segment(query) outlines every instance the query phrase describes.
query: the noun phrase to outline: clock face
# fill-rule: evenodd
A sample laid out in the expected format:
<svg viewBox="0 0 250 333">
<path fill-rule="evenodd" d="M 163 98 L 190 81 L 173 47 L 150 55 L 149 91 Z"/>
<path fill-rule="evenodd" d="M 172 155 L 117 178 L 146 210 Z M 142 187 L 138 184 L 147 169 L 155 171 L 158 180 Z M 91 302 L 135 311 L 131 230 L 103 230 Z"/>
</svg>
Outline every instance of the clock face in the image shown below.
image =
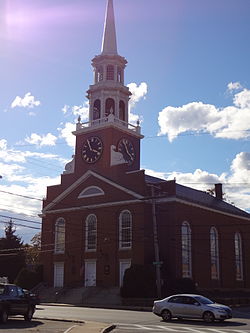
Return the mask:
<svg viewBox="0 0 250 333">
<path fill-rule="evenodd" d="M 118 142 L 117 150 L 122 154 L 124 159 L 126 163 L 126 164 L 131 165 L 134 161 L 136 156 L 134 147 L 132 143 L 129 139 L 123 138 Z"/>
<path fill-rule="evenodd" d="M 90 163 L 94 163 L 101 157 L 103 150 L 103 144 L 100 138 L 96 137 L 92 136 L 94 137 L 90 137 L 83 143 L 82 152 L 82 157 L 85 162 Z"/>
</svg>

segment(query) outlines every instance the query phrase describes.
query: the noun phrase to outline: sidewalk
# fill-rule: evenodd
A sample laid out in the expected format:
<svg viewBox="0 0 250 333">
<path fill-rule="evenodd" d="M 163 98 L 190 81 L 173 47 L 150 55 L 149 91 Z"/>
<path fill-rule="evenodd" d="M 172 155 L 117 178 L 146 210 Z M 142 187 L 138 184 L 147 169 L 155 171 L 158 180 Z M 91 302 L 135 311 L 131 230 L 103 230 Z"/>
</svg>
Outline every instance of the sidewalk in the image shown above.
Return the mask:
<svg viewBox="0 0 250 333">
<path fill-rule="evenodd" d="M 92 322 L 85 322 L 85 323 L 73 325 L 71 329 L 67 330 L 67 333 L 107 333 L 113 331 L 111 330 L 115 328 L 115 325 L 109 325 L 104 323 Z"/>
</svg>

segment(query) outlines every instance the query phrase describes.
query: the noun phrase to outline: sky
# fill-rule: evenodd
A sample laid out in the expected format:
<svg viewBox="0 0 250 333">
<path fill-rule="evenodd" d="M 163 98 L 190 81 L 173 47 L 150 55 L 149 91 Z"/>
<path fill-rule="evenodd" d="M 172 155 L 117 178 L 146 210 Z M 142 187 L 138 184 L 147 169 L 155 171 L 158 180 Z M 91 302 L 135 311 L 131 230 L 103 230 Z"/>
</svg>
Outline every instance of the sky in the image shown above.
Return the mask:
<svg viewBox="0 0 250 333">
<path fill-rule="evenodd" d="M 130 102 L 130 122 L 135 123 L 139 118 L 144 138 L 141 143 L 141 169 L 145 169 L 148 174 L 167 179 L 175 179 L 178 183 L 205 191 L 213 188 L 215 183 L 222 183 L 226 201 L 250 213 L 250 0 L 114 0 L 118 53 L 129 61 L 124 76 L 132 95 Z M 12 217 L 16 227 L 16 232 L 25 242 L 29 242 L 33 235 L 39 231 L 41 220 L 38 215 L 41 211 L 42 200 L 46 195 L 46 186 L 58 184 L 65 165 L 74 153 L 74 137 L 71 133 L 74 129 L 79 114 L 84 122 L 88 120 L 88 102 L 85 95 L 89 85 L 93 83 L 92 58 L 100 53 L 106 4 L 106 0 L 0 0 L 0 177 L 0 238 L 4 235 L 5 222 Z"/>
</svg>

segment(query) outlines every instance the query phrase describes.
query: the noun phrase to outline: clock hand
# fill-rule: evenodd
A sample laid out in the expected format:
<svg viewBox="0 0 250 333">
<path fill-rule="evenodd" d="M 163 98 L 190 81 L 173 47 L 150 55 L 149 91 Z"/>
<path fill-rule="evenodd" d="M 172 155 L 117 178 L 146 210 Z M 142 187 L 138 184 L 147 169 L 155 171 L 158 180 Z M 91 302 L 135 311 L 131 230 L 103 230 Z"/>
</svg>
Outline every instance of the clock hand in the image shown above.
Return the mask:
<svg viewBox="0 0 250 333">
<path fill-rule="evenodd" d="M 124 142 L 123 142 L 126 152 L 129 156 L 132 161 L 133 158 L 129 151 L 128 150 L 127 144 Z"/>
<path fill-rule="evenodd" d="M 93 150 L 90 144 L 89 140 L 87 140 L 88 146 L 91 152 L 92 150 L 93 152 Z"/>
</svg>

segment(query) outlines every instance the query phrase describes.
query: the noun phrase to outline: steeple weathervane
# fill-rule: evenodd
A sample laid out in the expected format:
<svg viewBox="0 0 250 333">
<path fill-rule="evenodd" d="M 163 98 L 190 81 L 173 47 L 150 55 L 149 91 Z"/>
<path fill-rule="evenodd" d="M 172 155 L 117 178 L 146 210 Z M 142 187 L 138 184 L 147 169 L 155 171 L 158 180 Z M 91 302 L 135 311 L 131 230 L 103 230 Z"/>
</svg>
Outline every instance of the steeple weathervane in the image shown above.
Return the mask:
<svg viewBox="0 0 250 333">
<path fill-rule="evenodd" d="M 107 0 L 107 4 L 105 21 L 104 28 L 102 44 L 102 50 L 101 50 L 103 55 L 117 55 L 117 47 L 116 36 L 115 21 L 113 4 L 113 0 Z"/>
</svg>

